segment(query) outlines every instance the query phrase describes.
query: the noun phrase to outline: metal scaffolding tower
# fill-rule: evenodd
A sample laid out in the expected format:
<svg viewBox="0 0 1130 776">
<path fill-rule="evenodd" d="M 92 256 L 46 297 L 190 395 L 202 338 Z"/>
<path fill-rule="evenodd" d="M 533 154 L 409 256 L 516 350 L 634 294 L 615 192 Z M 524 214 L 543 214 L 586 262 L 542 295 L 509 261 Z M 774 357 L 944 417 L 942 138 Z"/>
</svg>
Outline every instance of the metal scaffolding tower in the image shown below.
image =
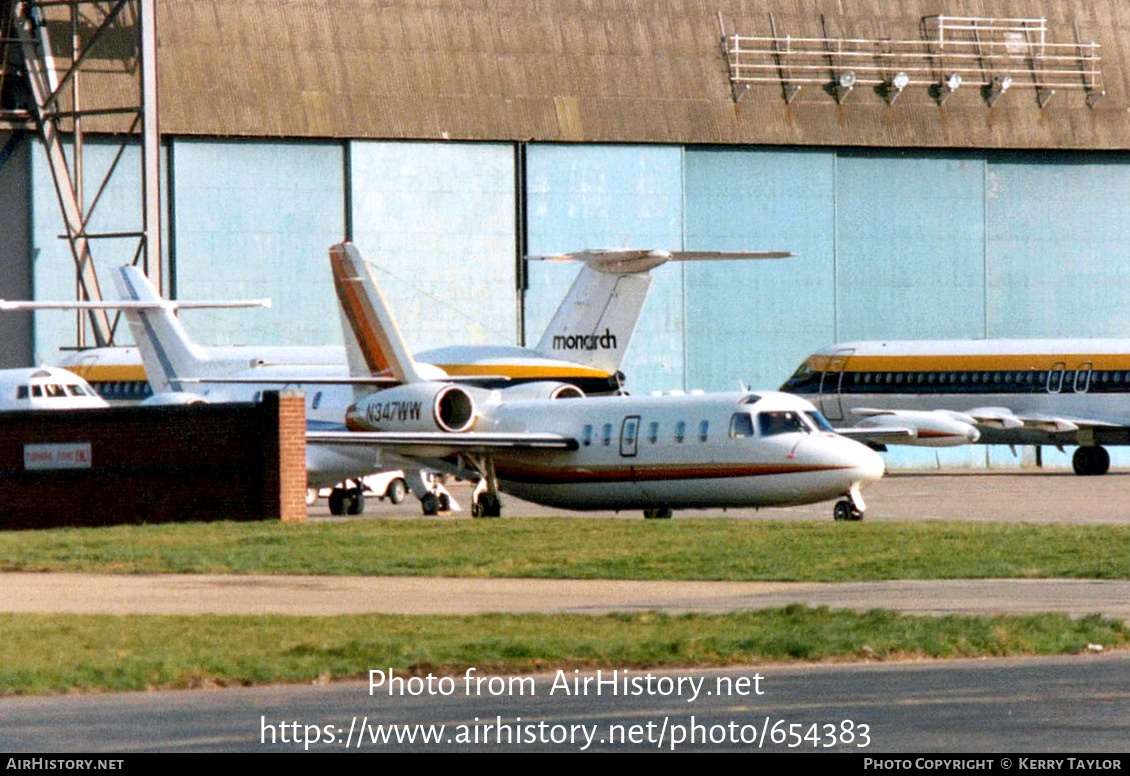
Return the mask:
<svg viewBox="0 0 1130 776">
<path fill-rule="evenodd" d="M 156 28 L 155 0 L 0 0 L 0 124 L 13 129 L 34 128 L 43 144 L 59 202 L 68 241 L 75 264 L 77 299 L 96 301 L 102 300 L 92 248 L 99 239 L 130 238 L 138 241 L 132 258 L 161 289 L 160 148 L 157 105 Z M 90 220 L 125 151 L 139 134 L 141 138 L 141 229 L 89 232 Z M 84 132 L 96 121 L 99 134 L 114 135 L 121 141 L 112 162 L 87 203 L 84 193 L 83 148 Z M 104 309 L 88 312 L 95 346 L 111 345 L 115 327 Z M 82 90 L 83 75 L 96 65 L 105 84 L 107 62 L 114 63 L 115 88 L 98 88 L 93 101 Z M 76 345 L 86 347 L 86 326 L 78 319 Z M 64 138 L 69 138 L 69 159 Z"/>
</svg>

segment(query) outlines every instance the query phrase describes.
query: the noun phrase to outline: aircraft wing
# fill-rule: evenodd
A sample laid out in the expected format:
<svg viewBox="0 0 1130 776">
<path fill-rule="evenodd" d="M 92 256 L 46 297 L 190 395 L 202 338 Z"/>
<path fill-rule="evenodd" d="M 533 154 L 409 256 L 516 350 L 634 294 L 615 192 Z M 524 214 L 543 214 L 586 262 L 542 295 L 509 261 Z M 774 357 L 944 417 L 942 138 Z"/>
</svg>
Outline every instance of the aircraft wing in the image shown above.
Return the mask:
<svg viewBox="0 0 1130 776">
<path fill-rule="evenodd" d="M 1026 413 L 1015 416 L 1023 423 L 1023 427 L 1054 433 L 1060 433 L 1077 431 L 1081 428 L 1126 428 L 1128 424 L 1111 422 L 1103 420 L 1077 417 L 1072 417 L 1035 413 Z"/>
<path fill-rule="evenodd" d="M 307 431 L 307 443 L 373 446 L 410 459 L 440 459 L 463 452 L 494 452 L 512 450 L 576 450 L 579 445 L 575 439 L 555 434 L 524 432 L 511 433 L 499 432 L 470 432 L 464 433 L 430 432 L 393 432 Z"/>
<path fill-rule="evenodd" d="M 916 430 L 908 427 L 868 428 L 853 427 L 836 429 L 836 433 L 855 440 L 864 442 L 871 441 L 878 443 L 890 442 L 898 444 L 898 440 L 914 439 L 917 435 Z"/>
</svg>

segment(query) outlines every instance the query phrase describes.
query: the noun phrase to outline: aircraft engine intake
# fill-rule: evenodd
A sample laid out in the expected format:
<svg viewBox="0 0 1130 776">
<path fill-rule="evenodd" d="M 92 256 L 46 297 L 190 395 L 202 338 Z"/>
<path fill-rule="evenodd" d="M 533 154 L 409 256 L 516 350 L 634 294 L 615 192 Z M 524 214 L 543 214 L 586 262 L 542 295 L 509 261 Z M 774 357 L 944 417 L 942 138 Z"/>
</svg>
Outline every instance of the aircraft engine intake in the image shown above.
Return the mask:
<svg viewBox="0 0 1130 776">
<path fill-rule="evenodd" d="M 507 401 L 527 399 L 563 399 L 584 398 L 585 394 L 580 388 L 568 383 L 549 381 L 540 381 L 522 384 L 507 388 L 502 391 L 503 395 Z"/>
<path fill-rule="evenodd" d="M 475 402 L 469 392 L 459 386 L 435 382 L 419 382 L 382 390 L 351 407 L 347 414 L 346 423 L 349 428 L 359 430 L 402 431 L 438 431 L 457 433 L 468 431 L 473 426 L 476 414 Z"/>
<path fill-rule="evenodd" d="M 956 412 L 944 411 L 901 411 L 894 410 L 868 416 L 857 423 L 855 428 L 874 429 L 907 428 L 914 432 L 913 439 L 898 442 L 910 446 L 933 447 L 943 447 L 958 446 L 975 443 L 980 437 L 980 433 L 974 424 L 974 419 Z"/>
</svg>

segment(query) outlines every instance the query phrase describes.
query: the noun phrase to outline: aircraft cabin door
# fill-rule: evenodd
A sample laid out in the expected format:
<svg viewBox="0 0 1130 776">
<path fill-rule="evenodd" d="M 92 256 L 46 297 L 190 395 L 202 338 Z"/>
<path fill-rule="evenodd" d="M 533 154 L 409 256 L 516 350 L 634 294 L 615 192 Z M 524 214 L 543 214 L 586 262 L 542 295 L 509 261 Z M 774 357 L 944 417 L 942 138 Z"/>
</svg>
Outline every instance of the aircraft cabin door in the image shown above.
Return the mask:
<svg viewBox="0 0 1130 776">
<path fill-rule="evenodd" d="M 620 442 L 620 455 L 623 457 L 636 457 L 638 449 L 638 442 L 640 423 L 640 416 L 635 415 L 625 417 L 622 423 Z"/>
<path fill-rule="evenodd" d="M 820 389 L 821 411 L 828 420 L 838 421 L 844 419 L 842 396 L 842 386 L 846 365 L 851 357 L 855 353 L 855 349 L 843 349 L 834 352 L 829 358 L 821 374 Z"/>
</svg>

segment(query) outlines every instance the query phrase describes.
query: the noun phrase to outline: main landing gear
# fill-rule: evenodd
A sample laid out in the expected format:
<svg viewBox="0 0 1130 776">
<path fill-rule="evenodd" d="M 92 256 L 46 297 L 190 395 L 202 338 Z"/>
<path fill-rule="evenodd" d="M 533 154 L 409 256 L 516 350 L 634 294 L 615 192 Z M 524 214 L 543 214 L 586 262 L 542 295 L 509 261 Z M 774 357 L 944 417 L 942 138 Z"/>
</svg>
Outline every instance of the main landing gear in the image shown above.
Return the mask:
<svg viewBox="0 0 1130 776">
<path fill-rule="evenodd" d="M 363 514 L 365 501 L 361 484 L 353 484 L 350 480 L 350 485 L 345 487 L 339 486 L 332 490 L 328 499 L 328 505 L 331 514 L 336 516 L 345 514 L 352 515 Z"/>
<path fill-rule="evenodd" d="M 1102 475 L 1108 473 L 1110 466 L 1110 455 L 1101 445 L 1087 445 L 1078 447 L 1072 458 L 1073 467 L 1076 474 L 1081 476 Z"/>
<path fill-rule="evenodd" d="M 501 517 L 501 501 L 498 490 L 497 480 L 491 456 L 487 454 L 482 456 L 465 456 L 465 463 L 475 470 L 480 476 L 472 494 L 472 503 L 471 510 L 473 518 L 496 518 Z"/>
<path fill-rule="evenodd" d="M 644 519 L 671 519 L 673 514 L 672 509 L 668 507 L 662 507 L 660 508 L 651 508 L 643 510 Z"/>
<path fill-rule="evenodd" d="M 496 518 L 501 516 L 501 501 L 498 493 L 492 493 L 484 491 L 475 495 L 472 505 L 472 517 L 477 518 Z"/>
<path fill-rule="evenodd" d="M 437 493 L 429 491 L 421 498 L 421 507 L 424 515 L 429 516 L 434 516 L 441 512 L 445 512 L 450 511 L 451 506 L 449 496 L 445 493 Z"/>
</svg>

